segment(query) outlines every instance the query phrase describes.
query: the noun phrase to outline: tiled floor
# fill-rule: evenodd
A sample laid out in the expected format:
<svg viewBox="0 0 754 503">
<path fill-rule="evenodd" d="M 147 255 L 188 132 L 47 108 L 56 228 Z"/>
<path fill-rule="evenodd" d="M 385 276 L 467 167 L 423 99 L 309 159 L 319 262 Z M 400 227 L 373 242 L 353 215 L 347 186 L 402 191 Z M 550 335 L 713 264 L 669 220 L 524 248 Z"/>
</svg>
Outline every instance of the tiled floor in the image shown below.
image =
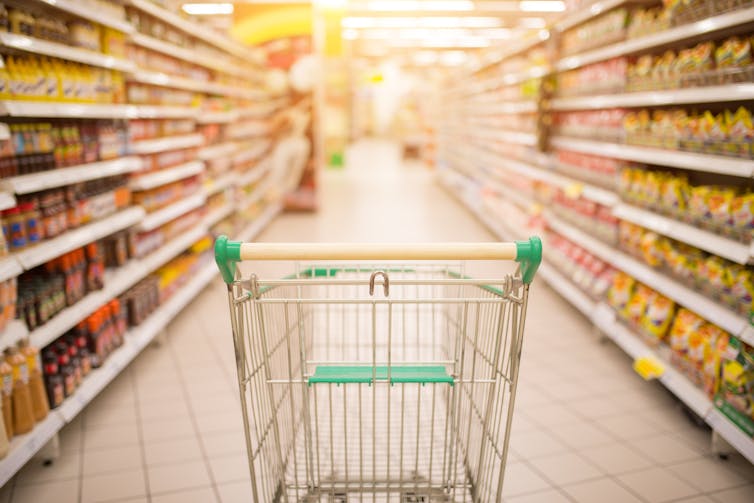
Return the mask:
<svg viewBox="0 0 754 503">
<path fill-rule="evenodd" d="M 521 376 L 504 496 L 507 503 L 561 503 L 702 502 L 750 503 L 754 500 L 754 468 L 738 455 L 722 462 L 709 450 L 709 433 L 692 425 L 660 384 L 644 382 L 632 372 L 629 359 L 618 348 L 595 338 L 587 321 L 539 281 L 532 290 Z M 216 281 L 170 325 L 165 343 L 148 349 L 61 434 L 62 457 L 47 468 L 34 461 L 0 491 L 0 503 L 92 502 L 101 501 L 171 503 L 251 502 L 241 418 L 237 401 L 235 368 L 224 287 Z M 353 153 L 354 166 L 342 172 L 325 173 L 322 177 L 322 209 L 318 215 L 287 215 L 280 218 L 261 237 L 265 240 L 490 240 L 491 235 L 438 187 L 421 167 L 399 164 L 397 151 L 382 143 L 362 143 Z"/>
</svg>

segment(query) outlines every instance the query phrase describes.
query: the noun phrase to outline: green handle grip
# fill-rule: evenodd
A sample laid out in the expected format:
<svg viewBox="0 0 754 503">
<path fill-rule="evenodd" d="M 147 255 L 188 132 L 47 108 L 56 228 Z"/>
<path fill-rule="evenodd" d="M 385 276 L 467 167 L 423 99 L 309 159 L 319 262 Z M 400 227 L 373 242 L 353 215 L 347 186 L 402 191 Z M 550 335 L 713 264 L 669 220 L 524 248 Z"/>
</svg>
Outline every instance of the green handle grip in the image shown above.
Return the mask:
<svg viewBox="0 0 754 503">
<path fill-rule="evenodd" d="M 221 273 L 223 280 L 226 284 L 231 284 L 234 280 L 236 267 L 236 263 L 241 260 L 240 252 L 242 241 L 231 241 L 226 235 L 221 235 L 216 240 L 214 246 L 215 260 Z"/>
<path fill-rule="evenodd" d="M 542 260 L 542 243 L 540 237 L 534 236 L 527 241 L 516 241 L 517 254 L 516 261 L 520 263 L 521 267 L 522 280 L 526 284 L 530 284 L 533 280 Z"/>
</svg>

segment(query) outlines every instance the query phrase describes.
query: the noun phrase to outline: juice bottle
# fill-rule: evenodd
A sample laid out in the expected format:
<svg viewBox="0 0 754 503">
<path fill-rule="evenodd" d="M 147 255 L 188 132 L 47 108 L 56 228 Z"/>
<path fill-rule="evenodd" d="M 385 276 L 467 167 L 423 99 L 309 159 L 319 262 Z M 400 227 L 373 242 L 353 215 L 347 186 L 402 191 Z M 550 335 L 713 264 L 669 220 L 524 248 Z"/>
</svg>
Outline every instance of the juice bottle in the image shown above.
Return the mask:
<svg viewBox="0 0 754 503">
<path fill-rule="evenodd" d="M 19 348 L 21 353 L 26 359 L 29 372 L 29 381 L 34 415 L 34 419 L 38 422 L 44 419 L 47 415 L 49 411 L 49 406 L 41 369 L 41 363 L 39 359 L 39 353 L 38 349 L 30 345 L 27 338 L 19 342 Z"/>
<path fill-rule="evenodd" d="M 23 434 L 32 430 L 35 424 L 31 393 L 29 385 L 29 372 L 26 359 L 14 346 L 5 350 L 6 361 L 12 367 L 13 379 L 12 412 L 13 410 L 13 429 L 16 434 Z"/>
<path fill-rule="evenodd" d="M 49 405 L 53 409 L 59 406 L 63 402 L 65 395 L 63 379 L 59 372 L 58 358 L 54 350 L 46 349 L 43 357 L 44 365 L 44 371 L 46 383 L 46 388 Z"/>
<path fill-rule="evenodd" d="M 14 434 L 13 425 L 12 399 L 13 389 L 13 384 L 12 367 L 3 358 L 0 362 L 0 384 L 3 386 L 0 389 L 0 393 L 2 396 L 2 411 L 5 431 L 7 438 L 12 438 Z"/>
</svg>

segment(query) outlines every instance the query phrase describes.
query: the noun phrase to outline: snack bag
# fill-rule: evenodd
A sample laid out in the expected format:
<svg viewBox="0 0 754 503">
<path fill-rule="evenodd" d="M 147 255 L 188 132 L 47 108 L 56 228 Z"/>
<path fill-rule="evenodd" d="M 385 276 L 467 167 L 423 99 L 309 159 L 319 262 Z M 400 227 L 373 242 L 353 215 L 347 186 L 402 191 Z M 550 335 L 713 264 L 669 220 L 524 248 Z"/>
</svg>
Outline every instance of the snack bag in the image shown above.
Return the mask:
<svg viewBox="0 0 754 503">
<path fill-rule="evenodd" d="M 666 240 L 654 232 L 645 232 L 640 240 L 639 245 L 642 258 L 647 264 L 653 267 L 656 267 L 662 264 L 663 258 L 663 250 L 665 249 L 667 240 Z"/>
<path fill-rule="evenodd" d="M 668 174 L 665 178 L 661 188 L 661 199 L 662 207 L 671 214 L 683 214 L 686 210 L 686 204 L 687 192 L 689 188 L 687 177 L 673 174 Z"/>
<path fill-rule="evenodd" d="M 754 308 L 754 273 L 747 267 L 733 267 L 728 269 L 730 289 L 730 295 L 729 302 L 737 312 L 751 319 Z"/>
<path fill-rule="evenodd" d="M 721 347 L 727 347 L 729 335 L 722 330 L 715 340 L 710 340 L 708 345 L 706 346 L 703 359 L 702 376 L 703 383 L 702 384 L 703 388 L 709 397 L 713 399 L 719 388 L 720 376 Z"/>
<path fill-rule="evenodd" d="M 715 406 L 750 436 L 754 436 L 754 349 L 736 338 L 729 335 L 727 345 L 721 345 L 720 364 L 721 376 L 719 386 L 719 391 L 715 399 Z"/>
<path fill-rule="evenodd" d="M 693 221 L 702 221 L 711 219 L 711 213 L 708 207 L 708 195 L 713 189 L 713 187 L 707 186 L 699 186 L 690 188 L 688 202 L 689 214 Z"/>
<path fill-rule="evenodd" d="M 675 310 L 675 303 L 668 298 L 653 292 L 654 294 L 649 298 L 644 316 L 641 322 L 644 332 L 650 336 L 653 343 L 659 343 L 664 338 L 673 319 L 673 315 Z"/>
<path fill-rule="evenodd" d="M 688 349 L 690 334 L 697 332 L 704 322 L 704 320 L 693 312 L 683 308 L 679 308 L 676 315 L 669 333 L 669 338 L 668 343 L 673 351 L 682 355 L 685 355 Z"/>
<path fill-rule="evenodd" d="M 732 227 L 732 215 L 731 206 L 736 194 L 734 189 L 730 188 L 714 188 L 707 193 L 707 205 L 714 224 L 718 227 L 723 228 Z"/>
<path fill-rule="evenodd" d="M 625 306 L 622 312 L 623 317 L 633 325 L 636 326 L 640 326 L 648 304 L 652 300 L 656 294 L 655 292 L 644 285 L 638 284 L 635 289 L 633 294 L 628 302 Z"/>
<path fill-rule="evenodd" d="M 620 312 L 624 309 L 632 295 L 636 284 L 635 280 L 630 276 L 622 272 L 618 272 L 614 275 L 612 285 L 608 292 L 608 304 L 618 311 Z"/>
<path fill-rule="evenodd" d="M 732 225 L 736 233 L 747 241 L 751 238 L 754 233 L 754 193 L 749 193 L 734 197 L 730 204 L 730 208 Z"/>
<path fill-rule="evenodd" d="M 736 37 L 731 37 L 722 43 L 715 51 L 715 60 L 718 68 L 741 67 L 748 66 L 751 62 L 751 44 L 749 40 Z"/>
</svg>

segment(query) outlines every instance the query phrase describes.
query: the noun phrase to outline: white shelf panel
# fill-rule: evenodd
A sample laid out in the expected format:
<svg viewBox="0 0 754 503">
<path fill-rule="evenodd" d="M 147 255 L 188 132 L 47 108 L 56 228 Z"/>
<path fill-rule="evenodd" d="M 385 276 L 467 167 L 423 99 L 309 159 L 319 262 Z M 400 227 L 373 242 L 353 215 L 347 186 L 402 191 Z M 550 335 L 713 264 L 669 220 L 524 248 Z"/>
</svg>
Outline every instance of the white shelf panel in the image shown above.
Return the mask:
<svg viewBox="0 0 754 503">
<path fill-rule="evenodd" d="M 507 102 L 479 103 L 473 102 L 469 104 L 469 108 L 472 109 L 474 114 L 479 115 L 510 114 L 514 114 L 533 113 L 537 111 L 537 101 L 518 101 L 516 102 Z"/>
<path fill-rule="evenodd" d="M 750 246 L 716 234 L 652 212 L 626 204 L 620 204 L 613 208 L 613 214 L 619 218 L 623 219 L 677 240 L 694 246 L 741 264 L 747 264 L 751 258 L 750 251 Z"/>
<path fill-rule="evenodd" d="M 560 59 L 555 65 L 555 71 L 565 71 L 618 56 L 635 53 L 672 43 L 679 42 L 699 36 L 743 25 L 754 21 L 754 8 L 747 8 L 738 10 L 665 30 L 638 38 L 630 39 L 576 55 Z"/>
<path fill-rule="evenodd" d="M 239 176 L 238 172 L 230 172 L 224 174 L 217 178 L 207 180 L 204 185 L 206 195 L 209 196 L 226 189 L 229 187 L 234 186 L 238 184 Z"/>
<path fill-rule="evenodd" d="M 272 143 L 271 141 L 261 141 L 248 148 L 243 146 L 236 156 L 232 159 L 234 164 L 240 164 L 261 158 L 269 150 Z"/>
<path fill-rule="evenodd" d="M 84 246 L 89 243 L 129 227 L 140 221 L 146 215 L 141 207 L 130 207 L 107 217 L 66 232 L 59 236 L 15 253 L 13 255 L 26 270 L 30 269 L 68 252 Z"/>
<path fill-rule="evenodd" d="M 36 0 L 66 12 L 88 20 L 117 30 L 126 33 L 133 33 L 134 27 L 125 19 L 119 19 L 115 17 L 108 12 L 90 8 L 87 4 L 76 0 Z"/>
<path fill-rule="evenodd" d="M 196 175 L 204 171 L 204 163 L 201 161 L 193 161 L 170 168 L 163 169 L 132 179 L 130 185 L 132 190 L 136 191 L 152 189 L 172 182 Z"/>
<path fill-rule="evenodd" d="M 214 94 L 218 94 L 220 86 L 210 82 L 204 82 L 188 78 L 174 76 L 169 74 L 142 69 L 136 69 L 127 77 L 130 81 L 157 86 L 173 88 L 198 92 L 202 92 Z"/>
<path fill-rule="evenodd" d="M 272 167 L 272 163 L 261 163 L 253 168 L 247 172 L 239 176 L 237 180 L 237 186 L 242 187 L 246 186 L 258 181 L 262 178 L 270 171 Z"/>
<path fill-rule="evenodd" d="M 170 106 L 162 106 L 158 105 L 154 106 L 146 105 L 130 105 L 128 108 L 128 118 L 135 119 L 159 119 L 163 118 L 168 119 L 196 118 L 198 113 L 198 109 L 194 107 Z"/>
<path fill-rule="evenodd" d="M 149 36 L 139 33 L 133 33 L 130 40 L 136 45 L 188 62 L 199 65 L 212 70 L 218 71 L 222 71 L 230 66 L 222 61 L 197 54 L 193 51 L 171 43 Z"/>
<path fill-rule="evenodd" d="M 237 120 L 239 116 L 236 111 L 226 111 L 222 112 L 203 112 L 198 115 L 197 122 L 200 124 L 224 124 L 233 122 Z"/>
<path fill-rule="evenodd" d="M 4 281 L 17 276 L 23 272 L 23 268 L 14 256 L 7 256 L 0 258 L 0 282 Z"/>
<path fill-rule="evenodd" d="M 186 213 L 203 205 L 206 199 L 205 195 L 202 191 L 201 193 L 186 197 L 157 211 L 147 214 L 139 223 L 137 227 L 138 231 L 150 231 L 157 228 L 166 223 Z"/>
<path fill-rule="evenodd" d="M 201 146 L 204 142 L 204 135 L 198 134 L 190 134 L 145 140 L 133 142 L 130 149 L 133 154 L 149 154 L 196 147 Z"/>
<path fill-rule="evenodd" d="M 9 192 L 0 192 L 0 211 L 11 208 L 16 207 L 17 203 L 13 193 Z"/>
<path fill-rule="evenodd" d="M 750 160 L 671 150 L 578 139 L 560 136 L 551 138 L 551 146 L 573 151 L 663 166 L 744 177 L 754 177 L 754 161 Z"/>
<path fill-rule="evenodd" d="M 590 5 L 573 13 L 568 14 L 554 25 L 553 30 L 555 31 L 562 32 L 580 24 L 608 11 L 627 4 L 635 4 L 640 2 L 632 0 L 602 0 L 593 3 Z"/>
<path fill-rule="evenodd" d="M 250 49 L 225 37 L 214 32 L 210 29 L 182 18 L 178 15 L 163 8 L 147 0 L 128 0 L 128 4 L 167 23 L 180 30 L 188 34 L 236 56 L 242 59 L 247 60 L 249 56 Z"/>
<path fill-rule="evenodd" d="M 227 142 L 218 144 L 206 146 L 199 150 L 197 155 L 199 159 L 206 160 L 214 160 L 223 157 L 227 157 L 232 155 L 237 152 L 238 148 L 237 144 L 233 142 Z"/>
<path fill-rule="evenodd" d="M 754 463 L 754 439 L 748 436 L 726 417 L 721 412 L 716 409 L 712 409 L 709 413 L 706 418 L 707 423 L 718 433 L 732 446 L 752 463 Z"/>
<path fill-rule="evenodd" d="M 15 437 L 10 441 L 9 452 L 6 458 L 0 461 L 0 487 L 4 486 L 11 478 L 17 472 L 63 427 L 64 423 L 60 415 L 51 410 L 51 413 L 29 433 Z"/>
<path fill-rule="evenodd" d="M 662 106 L 703 103 L 732 102 L 750 100 L 754 100 L 754 83 L 735 84 L 648 92 L 637 92 L 566 98 L 556 98 L 551 101 L 551 108 L 555 110 L 583 110 L 624 107 Z"/>
<path fill-rule="evenodd" d="M 548 214 L 547 219 L 548 224 L 551 228 L 617 268 L 627 273 L 646 285 L 696 313 L 734 335 L 742 335 L 749 325 L 748 320 L 705 296 L 623 253 L 580 230 L 560 220 L 555 216 Z"/>
<path fill-rule="evenodd" d="M 0 46 L 21 51 L 73 61 L 93 66 L 127 72 L 132 71 L 135 67 L 131 61 L 125 60 L 93 51 L 17 34 L 5 32 L 0 32 Z"/>
<path fill-rule="evenodd" d="M 213 226 L 222 220 L 226 218 L 235 211 L 235 206 L 229 203 L 222 207 L 210 213 L 205 217 L 204 221 L 204 225 L 208 228 Z"/>
<path fill-rule="evenodd" d="M 590 299 L 584 292 L 564 276 L 557 269 L 546 262 L 542 262 L 537 272 L 550 286 L 566 299 L 583 314 L 590 318 L 595 309 L 595 302 Z"/>
<path fill-rule="evenodd" d="M 124 119 L 149 118 L 191 118 L 196 116 L 196 109 L 188 107 L 158 106 L 113 104 L 85 103 L 14 100 L 0 100 L 0 115 L 17 117 L 76 118 L 101 118 Z"/>
<path fill-rule="evenodd" d="M 1 183 L 17 194 L 25 194 L 86 181 L 129 173 L 140 170 L 142 166 L 141 158 L 134 156 L 127 156 L 111 160 L 85 164 L 14 177 L 6 179 Z"/>
<path fill-rule="evenodd" d="M 28 330 L 24 321 L 16 319 L 9 321 L 4 330 L 0 334 L 0 351 L 2 351 L 6 348 L 16 345 L 19 341 L 28 336 Z"/>
<path fill-rule="evenodd" d="M 163 265 L 185 250 L 206 235 L 207 229 L 202 226 L 197 226 L 186 232 L 183 233 L 166 243 L 156 250 L 139 260 L 147 274 L 155 270 Z"/>
<path fill-rule="evenodd" d="M 278 202 L 269 204 L 255 220 L 238 234 L 238 239 L 242 241 L 250 241 L 256 237 L 283 209 L 283 205 Z"/>
</svg>

